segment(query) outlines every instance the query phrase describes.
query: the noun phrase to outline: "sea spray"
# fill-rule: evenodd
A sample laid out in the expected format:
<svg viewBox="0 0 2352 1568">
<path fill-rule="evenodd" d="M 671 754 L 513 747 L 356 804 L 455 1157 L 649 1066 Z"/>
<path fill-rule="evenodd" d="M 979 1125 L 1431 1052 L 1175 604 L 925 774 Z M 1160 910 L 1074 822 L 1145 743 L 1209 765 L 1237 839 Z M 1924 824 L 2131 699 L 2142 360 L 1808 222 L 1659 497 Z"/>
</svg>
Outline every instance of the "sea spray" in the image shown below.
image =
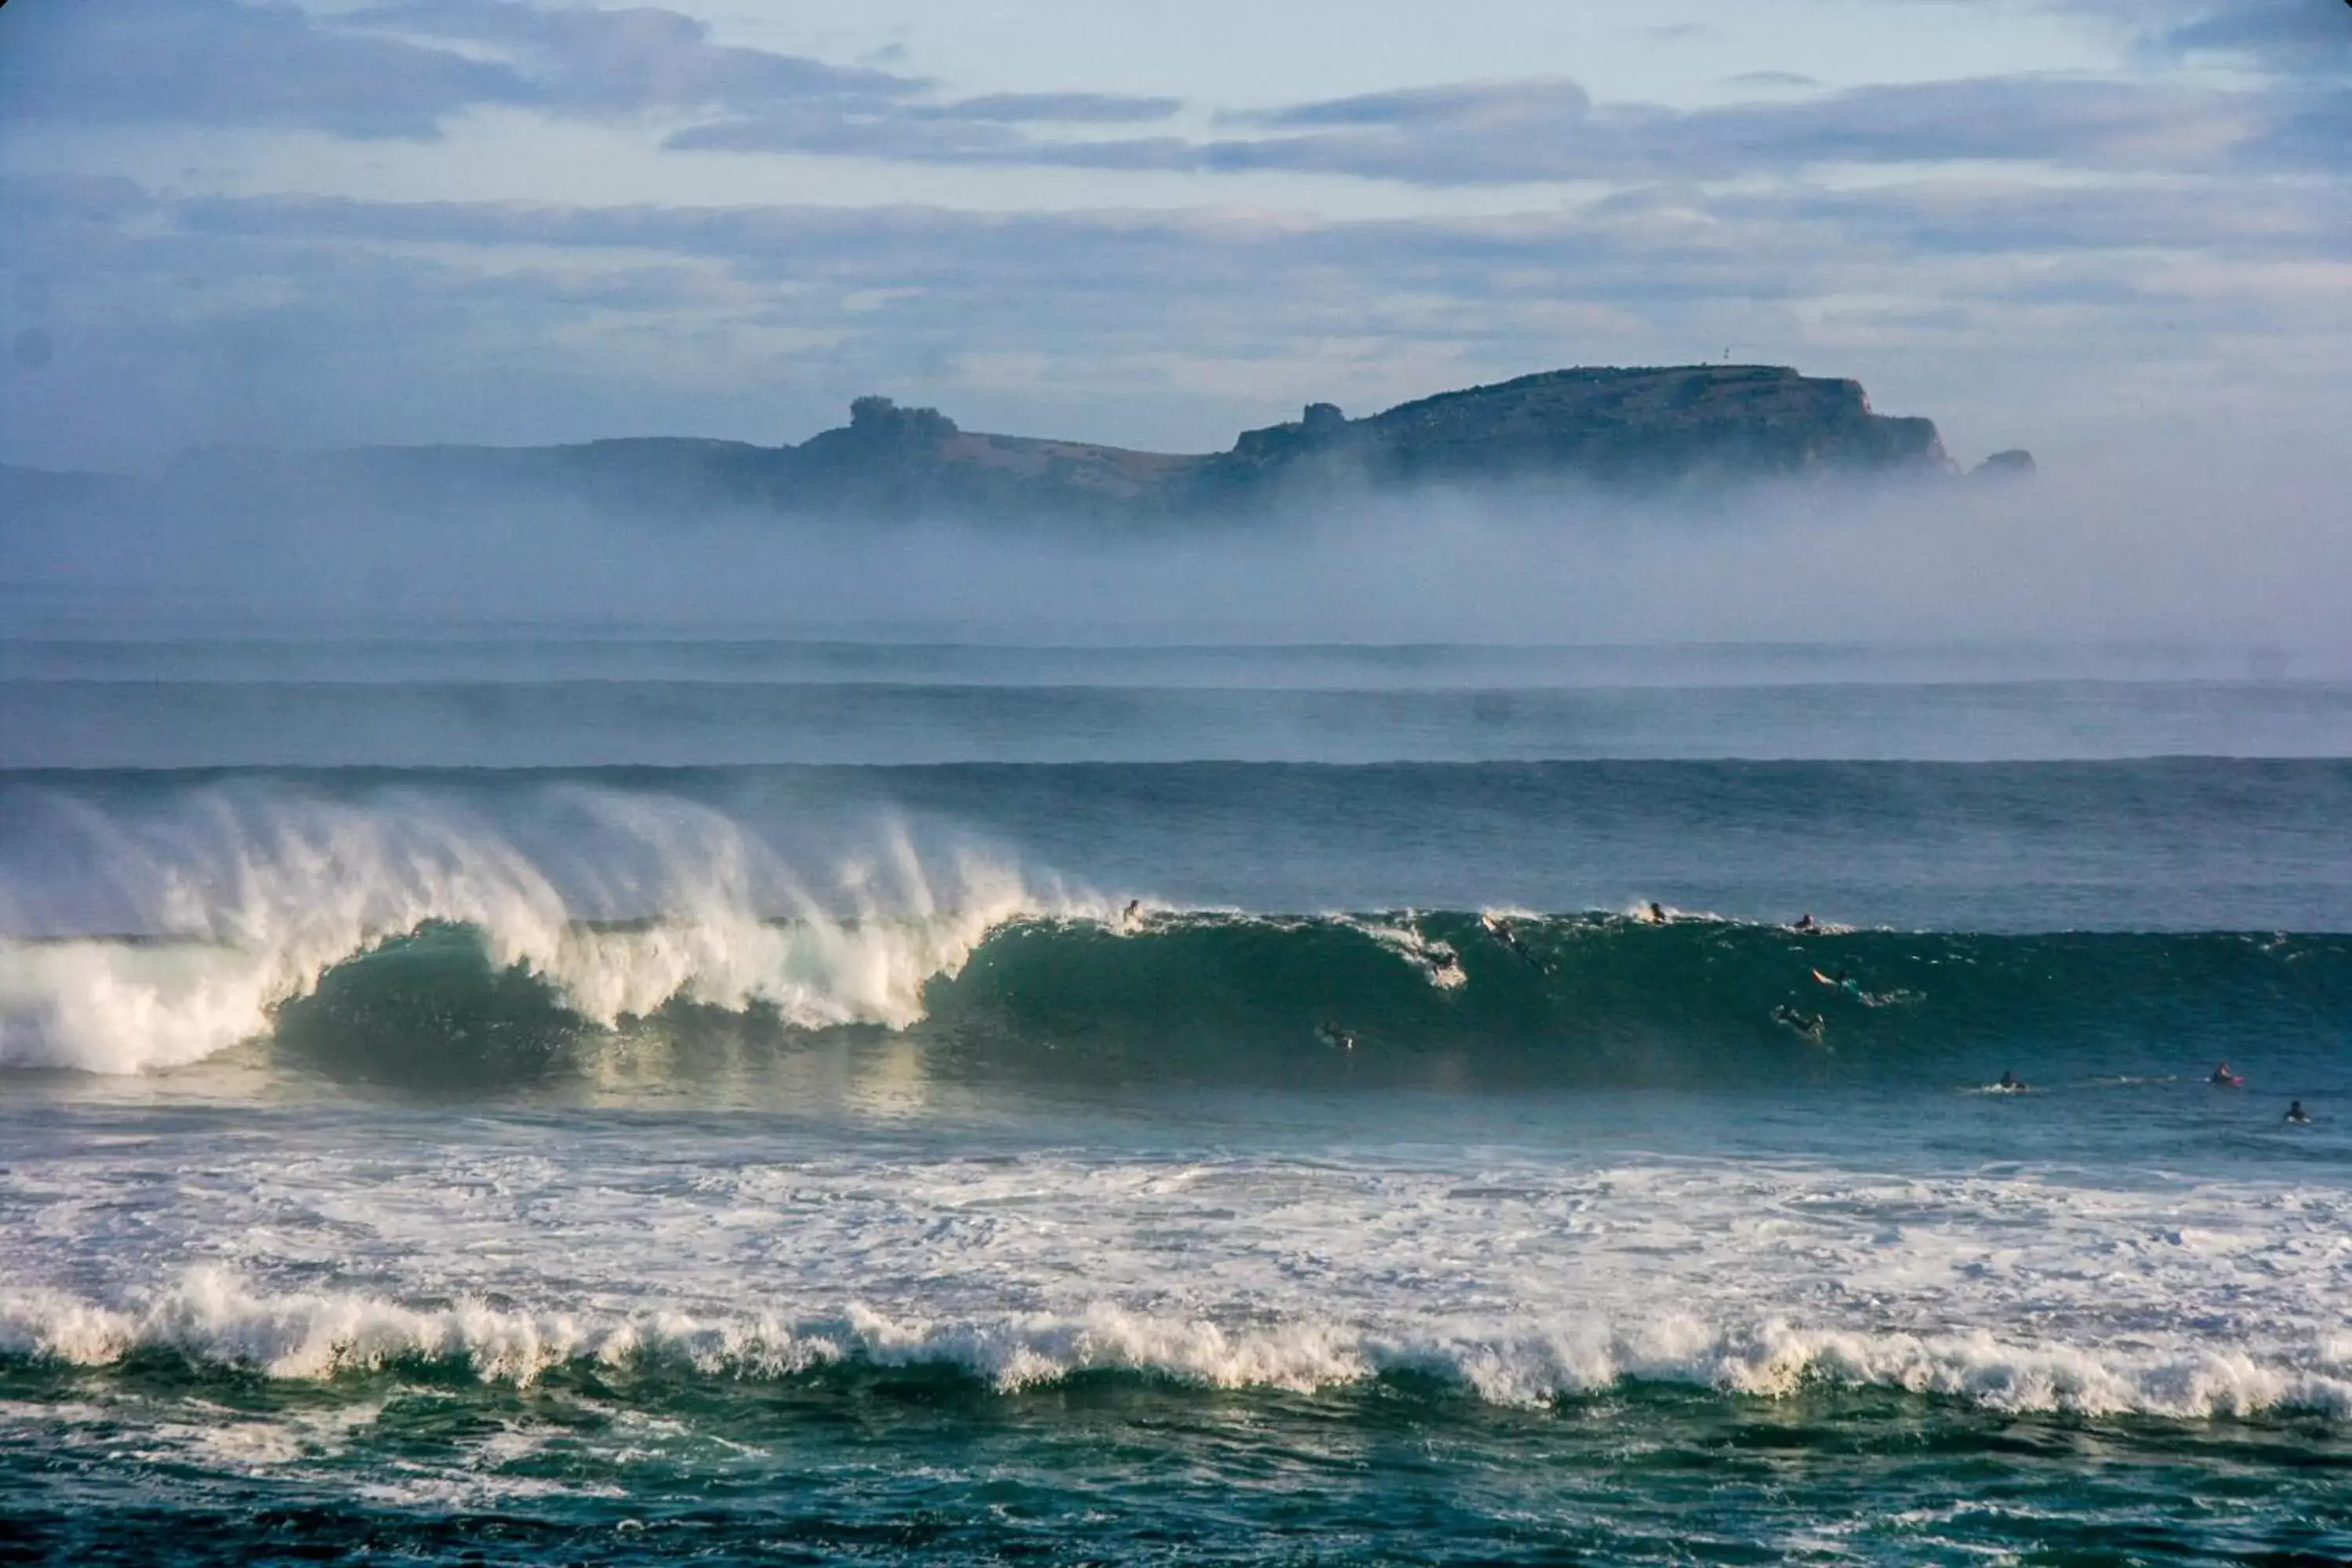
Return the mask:
<svg viewBox="0 0 2352 1568">
<path fill-rule="evenodd" d="M 1533 1407 L 1633 1384 L 1675 1384 L 1760 1398 L 1785 1398 L 1812 1384 L 1874 1386 L 1958 1398 L 2002 1411 L 2207 1419 L 2294 1410 L 2352 1418 L 2352 1370 L 2333 1342 L 2247 1349 L 2100 1349 L 2005 1340 L 1988 1331 L 1933 1334 L 1806 1328 L 1778 1318 L 1723 1325 L 1672 1311 L 1617 1323 L 1602 1318 L 1464 1327 L 1351 1324 L 1329 1319 L 1224 1324 L 1196 1315 L 1143 1312 L 1102 1301 L 1076 1310 L 919 1319 L 850 1302 L 837 1311 L 792 1318 L 767 1311 L 711 1320 L 670 1310 L 627 1318 L 564 1310 L 533 1311 L 472 1301 L 421 1308 L 349 1292 L 264 1293 L 208 1268 L 111 1306 L 54 1290 L 0 1289 L 0 1360 L 100 1368 L 166 1352 L 200 1370 L 312 1382 L 446 1364 L 484 1382 L 524 1385 L 578 1370 L 726 1381 L 790 1379 L 833 1366 L 938 1367 L 1009 1394 L 1088 1374 L 1126 1373 L 1209 1388 L 1315 1392 L 1402 1373 L 1435 1378 L 1492 1405 Z"/>
<path fill-rule="evenodd" d="M 899 828 L 880 825 L 878 851 L 847 849 L 822 883 L 814 883 L 723 814 L 694 802 L 567 787 L 562 803 L 625 850 L 604 864 L 548 868 L 493 827 L 446 801 L 395 793 L 361 804 L 289 792 L 206 792 L 161 833 L 103 835 L 113 858 L 99 870 L 135 931 L 130 936 L 20 936 L 0 940 L 0 1067 L 53 1067 L 116 1074 L 181 1067 L 268 1032 L 278 1008 L 310 993 L 332 968 L 429 928 L 465 928 L 492 970 L 528 970 L 581 1020 L 605 1027 L 677 999 L 735 1010 L 760 1004 L 801 1028 L 859 1022 L 902 1027 L 919 1016 L 925 982 L 955 973 L 988 930 L 1017 915 L 1098 909 L 1098 902 L 1052 886 L 1034 893 L 1017 870 L 969 848 L 928 864 Z M 580 909 L 626 911 L 625 921 L 582 920 Z"/>
</svg>

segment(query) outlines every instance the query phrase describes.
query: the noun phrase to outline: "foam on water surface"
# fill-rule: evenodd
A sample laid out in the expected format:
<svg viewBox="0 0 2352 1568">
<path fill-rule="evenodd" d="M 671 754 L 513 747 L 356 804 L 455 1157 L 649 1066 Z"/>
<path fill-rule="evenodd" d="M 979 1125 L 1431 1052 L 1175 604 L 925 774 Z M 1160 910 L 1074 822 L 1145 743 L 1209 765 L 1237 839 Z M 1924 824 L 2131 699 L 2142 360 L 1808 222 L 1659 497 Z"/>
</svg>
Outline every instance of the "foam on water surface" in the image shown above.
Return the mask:
<svg viewBox="0 0 2352 1568">
<path fill-rule="evenodd" d="M 2012 1409 L 2201 1418 L 2289 1409 L 2352 1416 L 2352 1205 L 2334 1187 L 2147 1178 L 2119 1187 L 2058 1172 L 1891 1174 L 1759 1162 L 1432 1157 L 1425 1148 L 1333 1143 L 1326 1128 L 1301 1155 L 969 1156 L 899 1145 L 814 1153 L 734 1127 L 686 1153 L 680 1126 L 614 1127 L 555 1148 L 532 1126 L 483 1122 L 463 1144 L 418 1140 L 415 1127 L 262 1142 L 213 1158 L 202 1181 L 154 1185 L 205 1142 L 170 1134 L 119 1150 L 54 1131 L 0 1182 L 0 1209 L 14 1219 L 0 1263 L 0 1354 L 95 1367 L 158 1351 L 278 1378 L 318 1380 L 437 1363 L 521 1385 L 576 1365 L 721 1379 L 792 1377 L 835 1363 L 949 1366 L 1005 1391 L 1107 1371 L 1220 1387 L 1316 1390 L 1405 1372 L 1435 1377 L 1496 1404 L 1526 1405 L 1652 1380 L 1771 1398 L 1815 1383 L 1885 1386 Z M 131 1189 L 155 1192 L 127 1252 L 117 1217 L 78 1199 Z"/>
</svg>

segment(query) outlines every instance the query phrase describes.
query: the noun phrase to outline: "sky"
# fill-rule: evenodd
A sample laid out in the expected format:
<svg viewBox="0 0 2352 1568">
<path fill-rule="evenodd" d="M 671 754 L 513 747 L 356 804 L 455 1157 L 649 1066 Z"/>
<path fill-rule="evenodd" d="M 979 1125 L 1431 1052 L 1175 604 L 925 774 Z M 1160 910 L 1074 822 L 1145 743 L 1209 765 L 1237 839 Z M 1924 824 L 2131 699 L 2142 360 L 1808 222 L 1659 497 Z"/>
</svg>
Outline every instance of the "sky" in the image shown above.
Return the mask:
<svg viewBox="0 0 2352 1568">
<path fill-rule="evenodd" d="M 641 433 L 803 440 L 869 391 L 940 407 L 967 427 L 1197 452 L 1326 399 L 1362 415 L 1429 392 L 1574 363 L 1775 363 L 1863 381 L 1880 412 L 1931 416 L 1963 462 L 2013 445 L 2082 468 L 2205 443 L 2254 470 L 2336 447 L 2352 395 L 2352 7 L 2334 0 L 1202 0 L 1176 5 L 1114 0 L 678 0 L 646 6 L 532 0 L 12 0 L 0 24 L 0 462 L 58 468 L 151 468 L 189 447 L 565 441 Z"/>
</svg>

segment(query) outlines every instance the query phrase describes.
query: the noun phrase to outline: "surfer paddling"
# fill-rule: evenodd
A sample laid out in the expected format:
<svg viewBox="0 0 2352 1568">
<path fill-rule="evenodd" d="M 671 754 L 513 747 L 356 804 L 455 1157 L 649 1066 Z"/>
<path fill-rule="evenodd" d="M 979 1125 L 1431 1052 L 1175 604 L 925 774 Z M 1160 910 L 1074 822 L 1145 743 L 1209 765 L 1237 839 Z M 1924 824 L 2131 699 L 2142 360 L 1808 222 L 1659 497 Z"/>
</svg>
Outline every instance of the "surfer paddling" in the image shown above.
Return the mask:
<svg viewBox="0 0 2352 1568">
<path fill-rule="evenodd" d="M 2211 1087 L 2231 1089 L 2242 1087 L 2244 1081 L 2242 1076 L 2232 1072 L 2228 1062 L 2224 1060 L 2217 1066 L 2208 1081 Z"/>
<path fill-rule="evenodd" d="M 2295 1125 L 2308 1125 L 2312 1120 L 2298 1099 L 2292 1101 L 2283 1119 L 2285 1123 Z"/>
<path fill-rule="evenodd" d="M 1833 975 L 1825 973 L 1818 968 L 1811 970 L 1812 978 L 1822 985 L 1842 992 L 1857 999 L 1867 1001 L 1867 996 L 1858 983 L 1843 969 L 1838 970 Z"/>
<path fill-rule="evenodd" d="M 1341 1029 L 1332 1022 L 1325 1020 L 1318 1026 L 1318 1038 L 1326 1045 L 1334 1048 L 1351 1051 L 1356 1047 L 1355 1036 Z"/>
</svg>

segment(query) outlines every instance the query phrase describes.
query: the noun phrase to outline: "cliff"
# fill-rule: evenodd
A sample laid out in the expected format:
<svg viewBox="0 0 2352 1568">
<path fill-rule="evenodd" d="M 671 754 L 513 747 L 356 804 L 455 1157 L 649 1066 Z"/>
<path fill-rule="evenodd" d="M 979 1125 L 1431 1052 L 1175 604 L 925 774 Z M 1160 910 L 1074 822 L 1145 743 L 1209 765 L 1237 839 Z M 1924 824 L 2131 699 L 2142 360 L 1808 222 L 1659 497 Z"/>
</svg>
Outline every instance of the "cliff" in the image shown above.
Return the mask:
<svg viewBox="0 0 2352 1568">
<path fill-rule="evenodd" d="M 1806 377 L 1789 368 L 1727 365 L 1646 369 L 1570 369 L 1440 395 L 1350 422 L 1332 405 L 1312 405 L 1298 422 L 1245 433 L 1231 452 L 1208 460 L 1200 477 L 1210 489 L 1245 489 L 1306 468 L 1327 471 L 1344 465 L 1375 483 L 1570 478 L 1601 484 L 1675 484 L 1830 472 L 1948 472 L 1950 467 L 1932 421 L 1874 415 L 1858 382 Z"/>
<path fill-rule="evenodd" d="M 631 514 L 693 516 L 752 513 L 845 517 L 1008 517 L 1117 523 L 1254 514 L 1294 500 L 1434 482 L 1583 485 L 1614 488 L 1696 487 L 1801 475 L 1943 477 L 1952 469 L 1930 420 L 1877 416 L 1855 381 L 1808 377 L 1784 367 L 1711 365 L 1643 369 L 1594 368 L 1556 371 L 1431 396 L 1355 420 L 1329 404 L 1310 405 L 1299 420 L 1243 433 L 1229 451 L 1197 455 L 1150 453 L 1076 442 L 966 432 L 940 412 L 867 396 L 853 404 L 850 423 L 790 447 L 697 439 L 638 438 L 539 448 L 442 447 L 365 449 L 313 456 L 214 451 L 183 458 L 163 483 L 172 499 L 378 500 L 392 507 L 455 507 L 507 490 Z M 2031 472 L 2031 458 L 2006 453 L 1994 463 L 2006 473 Z M 26 486 L 0 486 L 0 504 L 30 494 Z"/>
<path fill-rule="evenodd" d="M 1432 396 L 1353 421 L 1329 403 L 1308 405 L 1298 421 L 1244 432 L 1229 451 L 1199 456 L 1149 453 L 1076 443 L 964 432 L 936 410 L 902 408 L 884 398 L 858 399 L 849 426 L 819 434 L 779 461 L 771 502 L 810 509 L 1149 517 L 1244 512 L 1343 487 L 1386 489 L 1420 483 L 1558 482 L 1621 487 L 1690 486 L 1808 474 L 1947 474 L 1952 469 L 1931 420 L 1876 416 L 1857 382 L 1808 377 L 1783 367 L 1697 366 L 1669 369 L 1567 369 Z"/>
</svg>

